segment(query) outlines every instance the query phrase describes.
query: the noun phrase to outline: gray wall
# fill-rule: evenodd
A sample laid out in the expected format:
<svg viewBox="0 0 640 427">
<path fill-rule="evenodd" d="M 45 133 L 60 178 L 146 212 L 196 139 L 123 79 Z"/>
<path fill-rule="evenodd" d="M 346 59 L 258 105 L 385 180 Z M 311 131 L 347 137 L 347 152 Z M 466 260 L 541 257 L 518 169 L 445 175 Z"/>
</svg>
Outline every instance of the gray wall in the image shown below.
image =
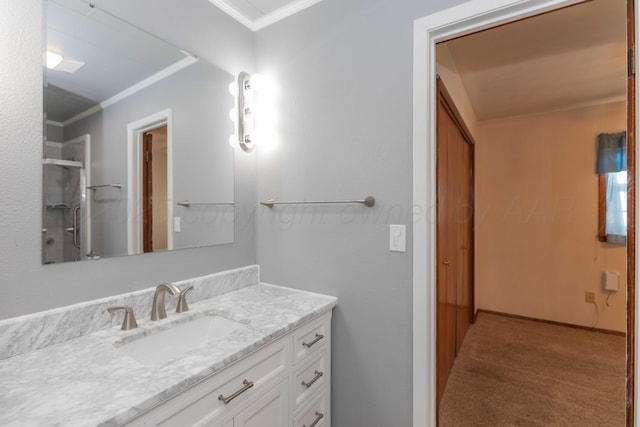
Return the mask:
<svg viewBox="0 0 640 427">
<path fill-rule="evenodd" d="M 233 244 L 155 254 L 52 265 L 41 265 L 41 257 L 42 127 L 42 48 L 43 8 L 41 0 L 0 1 L 0 55 L 12 61 L 0 61 L 0 157 L 4 160 L 0 172 L 0 217 L 4 221 L 0 231 L 0 319 L 148 287 L 167 280 L 177 280 L 256 263 L 254 224 L 249 214 L 255 209 L 256 156 L 242 153 L 235 156 L 235 199 L 238 206 L 235 219 L 235 240 Z M 233 75 L 243 69 L 252 70 L 254 65 L 253 34 L 205 0 L 135 0 L 97 0 L 97 6 L 202 57 Z"/>
<path fill-rule="evenodd" d="M 127 189 L 128 163 L 127 128 L 128 124 L 166 109 L 171 109 L 173 142 L 173 214 L 182 220 L 181 232 L 173 235 L 175 248 L 190 248 L 233 241 L 233 207 L 181 207 L 174 203 L 183 200 L 206 202 L 233 202 L 233 151 L 228 142 L 229 137 L 233 132 L 233 123 L 227 114 L 233 106 L 233 99 L 228 90 L 229 83 L 233 81 L 233 76 L 203 60 L 199 61 L 121 101 L 66 127 L 63 134 L 66 141 L 88 133 L 91 137 L 91 184 L 125 183 L 122 190 L 104 189 L 91 193 L 92 249 L 100 256 L 121 256 L 127 254 L 127 208 L 129 203 Z M 162 195 L 154 194 L 154 202 L 163 202 Z"/>
<path fill-rule="evenodd" d="M 278 101 L 280 145 L 277 151 L 259 156 L 258 197 L 284 199 L 350 199 L 373 195 L 377 201 L 375 208 L 350 207 L 263 208 L 258 223 L 258 257 L 263 281 L 334 295 L 339 298 L 333 321 L 332 388 L 332 427 L 402 427 L 412 425 L 412 268 L 411 239 L 406 253 L 388 252 L 389 223 L 407 224 L 407 234 L 411 235 L 410 209 L 412 201 L 412 96 L 413 20 L 462 1 L 451 0 L 324 0 L 309 9 L 258 32 L 256 36 L 257 70 L 276 81 L 281 91 Z"/>
</svg>

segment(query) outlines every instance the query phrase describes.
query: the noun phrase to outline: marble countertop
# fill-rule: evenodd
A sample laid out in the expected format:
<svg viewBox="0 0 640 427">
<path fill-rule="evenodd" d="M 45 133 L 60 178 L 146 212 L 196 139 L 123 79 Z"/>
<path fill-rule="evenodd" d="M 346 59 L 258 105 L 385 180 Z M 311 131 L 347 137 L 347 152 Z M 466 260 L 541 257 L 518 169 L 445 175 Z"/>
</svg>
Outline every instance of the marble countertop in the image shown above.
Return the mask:
<svg viewBox="0 0 640 427">
<path fill-rule="evenodd" d="M 0 361 L 0 426 L 116 426 L 176 394 L 298 326 L 332 309 L 337 303 L 337 298 L 266 284 L 257 284 L 191 304 L 189 312 L 178 314 L 167 308 L 168 318 L 154 323 L 145 319 L 138 319 L 139 328 L 122 332 L 118 326 L 102 330 L 71 340 L 5 359 Z M 247 326 L 231 333 L 220 343 L 193 351 L 161 366 L 142 365 L 118 350 L 112 343 L 133 339 L 135 335 L 152 333 L 195 318 L 213 314 L 223 316 L 242 323 Z"/>
</svg>

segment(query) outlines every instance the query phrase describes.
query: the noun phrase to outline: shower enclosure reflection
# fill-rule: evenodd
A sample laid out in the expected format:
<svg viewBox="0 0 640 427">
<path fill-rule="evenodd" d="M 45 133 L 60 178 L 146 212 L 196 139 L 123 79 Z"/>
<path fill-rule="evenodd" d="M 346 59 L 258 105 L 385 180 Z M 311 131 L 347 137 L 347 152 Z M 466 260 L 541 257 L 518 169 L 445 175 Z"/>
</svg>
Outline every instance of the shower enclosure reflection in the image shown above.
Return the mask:
<svg viewBox="0 0 640 427">
<path fill-rule="evenodd" d="M 59 262 L 80 260 L 93 255 L 90 245 L 91 240 L 90 217 L 90 200 L 87 196 L 87 188 L 90 184 L 90 174 L 86 160 L 90 157 L 90 135 L 84 135 L 65 143 L 47 142 L 45 146 L 45 157 L 43 161 L 44 186 L 43 203 L 44 208 L 43 217 L 43 263 L 47 264 Z"/>
</svg>

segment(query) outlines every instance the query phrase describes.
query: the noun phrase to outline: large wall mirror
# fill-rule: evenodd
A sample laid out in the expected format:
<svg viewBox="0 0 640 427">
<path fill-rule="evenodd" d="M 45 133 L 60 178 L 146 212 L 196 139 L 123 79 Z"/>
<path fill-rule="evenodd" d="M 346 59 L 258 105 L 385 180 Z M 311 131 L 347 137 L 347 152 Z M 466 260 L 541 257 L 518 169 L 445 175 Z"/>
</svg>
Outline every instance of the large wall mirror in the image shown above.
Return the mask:
<svg viewBox="0 0 640 427">
<path fill-rule="evenodd" d="M 227 114 L 234 102 L 227 88 L 233 78 L 230 74 L 79 0 L 46 0 L 47 30 L 44 100 L 46 125 L 44 133 L 42 258 L 45 263 L 85 260 L 228 243 L 233 242 L 234 216 L 233 152 L 227 141 L 233 126 Z"/>
</svg>

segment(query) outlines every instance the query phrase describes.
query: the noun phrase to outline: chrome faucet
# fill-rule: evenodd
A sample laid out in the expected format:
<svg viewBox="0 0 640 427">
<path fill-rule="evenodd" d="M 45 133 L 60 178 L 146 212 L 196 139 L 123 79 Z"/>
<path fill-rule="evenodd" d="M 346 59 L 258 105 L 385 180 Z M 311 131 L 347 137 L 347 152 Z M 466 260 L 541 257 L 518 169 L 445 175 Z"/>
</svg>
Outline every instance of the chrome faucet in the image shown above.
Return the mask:
<svg viewBox="0 0 640 427">
<path fill-rule="evenodd" d="M 176 295 L 180 293 L 180 289 L 174 285 L 169 283 L 164 283 L 157 286 L 153 298 L 153 302 L 152 306 L 151 319 L 152 321 L 156 321 L 167 317 L 164 296 L 167 291 L 172 295 Z"/>
</svg>

